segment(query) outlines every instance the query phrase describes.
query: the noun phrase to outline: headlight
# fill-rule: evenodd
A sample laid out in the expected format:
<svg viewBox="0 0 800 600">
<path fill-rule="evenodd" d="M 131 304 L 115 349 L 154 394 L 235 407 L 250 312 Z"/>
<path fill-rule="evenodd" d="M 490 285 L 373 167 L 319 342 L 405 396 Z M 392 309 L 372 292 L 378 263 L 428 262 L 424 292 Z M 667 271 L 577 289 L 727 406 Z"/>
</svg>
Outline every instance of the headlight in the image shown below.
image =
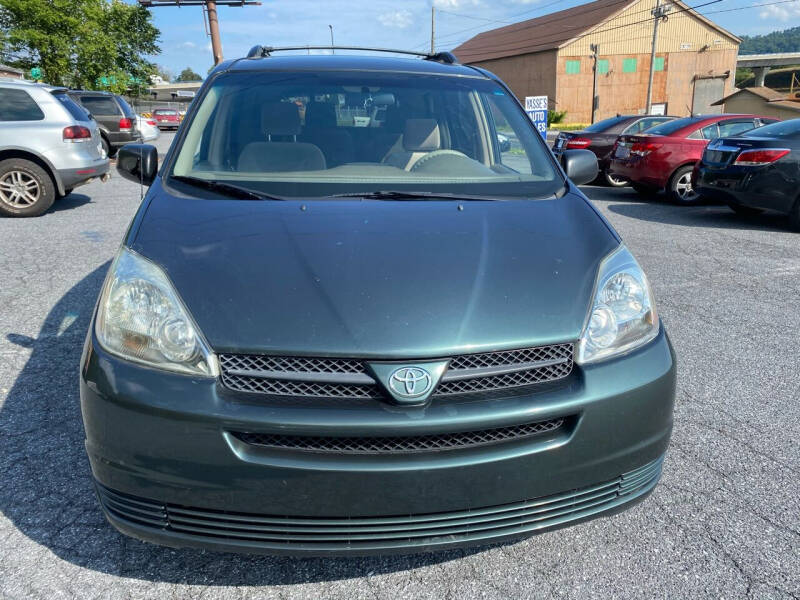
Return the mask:
<svg viewBox="0 0 800 600">
<path fill-rule="evenodd" d="M 600 266 L 593 301 L 587 322 L 577 347 L 576 362 L 583 364 L 597 361 L 627 352 L 654 339 L 658 332 L 659 324 L 654 301 L 646 276 L 633 256 L 624 246 L 621 246 L 603 260 Z"/>
<path fill-rule="evenodd" d="M 216 377 L 217 373 L 216 361 L 164 272 L 152 262 L 123 247 L 112 265 L 101 295 L 96 322 L 96 337 L 105 349 L 121 357 L 157 368 L 196 375 Z"/>
</svg>

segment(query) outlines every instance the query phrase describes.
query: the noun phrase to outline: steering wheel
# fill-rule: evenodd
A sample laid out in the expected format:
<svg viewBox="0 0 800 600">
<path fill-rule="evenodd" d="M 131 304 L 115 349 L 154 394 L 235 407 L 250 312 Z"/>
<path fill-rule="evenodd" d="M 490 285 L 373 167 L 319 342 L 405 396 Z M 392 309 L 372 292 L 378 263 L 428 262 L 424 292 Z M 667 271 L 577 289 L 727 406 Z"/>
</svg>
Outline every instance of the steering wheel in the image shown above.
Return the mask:
<svg viewBox="0 0 800 600">
<path fill-rule="evenodd" d="M 420 165 L 442 156 L 453 156 L 466 159 L 471 160 L 467 155 L 459 151 L 447 149 L 439 149 L 428 153 L 415 162 L 411 169 L 412 172 L 417 170 Z"/>
</svg>

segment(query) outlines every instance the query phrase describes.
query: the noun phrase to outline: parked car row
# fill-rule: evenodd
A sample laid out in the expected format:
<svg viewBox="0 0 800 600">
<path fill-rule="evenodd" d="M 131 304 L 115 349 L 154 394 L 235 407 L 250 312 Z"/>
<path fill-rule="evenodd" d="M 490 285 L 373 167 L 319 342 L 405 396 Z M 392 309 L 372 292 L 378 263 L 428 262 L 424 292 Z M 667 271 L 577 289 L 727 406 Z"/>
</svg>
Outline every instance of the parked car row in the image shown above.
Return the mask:
<svg viewBox="0 0 800 600">
<path fill-rule="evenodd" d="M 800 229 L 800 119 L 783 122 L 775 118 L 750 114 L 718 114 L 678 118 L 669 116 L 619 115 L 599 122 L 579 131 L 558 133 L 551 150 L 559 159 L 566 150 L 589 149 L 597 156 L 600 175 L 597 179 L 613 186 L 630 185 L 645 198 L 664 190 L 675 203 L 691 205 L 705 197 L 725 201 L 736 213 L 751 215 L 769 209 L 789 215 L 793 228 Z"/>
<path fill-rule="evenodd" d="M 0 215 L 15 217 L 38 216 L 45 212 L 56 199 L 68 195 L 76 187 L 98 178 L 105 181 L 108 177 L 109 161 L 102 131 L 97 121 L 85 110 L 75 102 L 71 92 L 66 89 L 17 80 L 5 79 L 0 82 Z"/>
<path fill-rule="evenodd" d="M 553 153 L 560 159 L 564 151 L 570 149 L 588 149 L 595 153 L 598 159 L 600 178 L 605 180 L 608 184 L 616 187 L 628 185 L 628 181 L 609 172 L 609 167 L 615 143 L 621 135 L 638 133 L 676 118 L 669 116 L 628 115 L 619 115 L 595 123 L 582 130 L 573 132 L 560 132 L 553 145 Z"/>
<path fill-rule="evenodd" d="M 720 137 L 736 135 L 778 120 L 754 115 L 740 115 L 718 114 L 675 119 L 656 126 L 637 134 L 625 134 L 620 136 L 615 144 L 609 169 L 615 176 L 628 180 L 636 191 L 646 196 L 665 190 L 673 201 L 682 204 L 692 204 L 699 201 L 699 197 L 692 184 L 692 171 L 709 142 Z"/>
</svg>

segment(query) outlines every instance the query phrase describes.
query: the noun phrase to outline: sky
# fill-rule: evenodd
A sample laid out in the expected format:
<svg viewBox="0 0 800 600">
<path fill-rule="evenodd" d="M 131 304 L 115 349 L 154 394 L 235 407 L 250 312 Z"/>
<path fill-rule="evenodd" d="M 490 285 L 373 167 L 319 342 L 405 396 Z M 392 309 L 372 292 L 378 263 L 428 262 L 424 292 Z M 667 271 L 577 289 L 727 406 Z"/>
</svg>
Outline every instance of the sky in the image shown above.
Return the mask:
<svg viewBox="0 0 800 600">
<path fill-rule="evenodd" d="M 332 24 L 335 44 L 396 48 L 426 51 L 430 48 L 431 0 L 261 0 L 261 6 L 223 7 L 218 8 L 224 58 L 243 57 L 252 45 L 330 45 L 330 26 Z M 583 0 L 432 0 L 437 9 L 436 28 L 436 50 L 450 49 L 480 32 L 582 4 Z M 151 59 L 175 75 L 187 66 L 204 76 L 213 62 L 209 39 L 205 32 L 202 8 L 184 6 L 151 8 L 155 24 L 161 31 L 161 54 Z M 800 0 L 792 0 L 771 4 L 777 0 L 720 0 L 697 10 L 736 35 L 756 35 L 800 25 Z M 704 4 L 710 0 L 688 0 L 689 7 Z M 133 4 L 137 0 L 124 0 Z"/>
</svg>

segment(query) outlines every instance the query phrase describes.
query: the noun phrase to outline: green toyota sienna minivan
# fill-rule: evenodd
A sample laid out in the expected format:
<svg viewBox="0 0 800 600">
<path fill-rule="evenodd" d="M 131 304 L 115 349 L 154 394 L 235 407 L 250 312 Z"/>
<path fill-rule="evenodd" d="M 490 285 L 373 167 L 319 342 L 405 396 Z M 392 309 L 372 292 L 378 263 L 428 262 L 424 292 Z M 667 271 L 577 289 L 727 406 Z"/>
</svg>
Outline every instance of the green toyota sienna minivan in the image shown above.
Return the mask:
<svg viewBox="0 0 800 600">
<path fill-rule="evenodd" d="M 306 554 L 415 552 L 512 539 L 620 511 L 645 498 L 659 479 L 671 431 L 675 381 L 675 359 L 643 268 L 576 186 L 596 177 L 595 155 L 583 150 L 566 151 L 558 163 L 507 86 L 486 70 L 458 64 L 449 53 L 411 58 L 386 55 L 290 55 L 256 46 L 246 58 L 223 63 L 206 79 L 160 168 L 155 148 L 135 143 L 119 150 L 118 171 L 149 188 L 104 282 L 82 356 L 80 388 L 87 449 L 99 501 L 109 521 L 123 533 L 156 543 L 234 551 Z"/>
</svg>

